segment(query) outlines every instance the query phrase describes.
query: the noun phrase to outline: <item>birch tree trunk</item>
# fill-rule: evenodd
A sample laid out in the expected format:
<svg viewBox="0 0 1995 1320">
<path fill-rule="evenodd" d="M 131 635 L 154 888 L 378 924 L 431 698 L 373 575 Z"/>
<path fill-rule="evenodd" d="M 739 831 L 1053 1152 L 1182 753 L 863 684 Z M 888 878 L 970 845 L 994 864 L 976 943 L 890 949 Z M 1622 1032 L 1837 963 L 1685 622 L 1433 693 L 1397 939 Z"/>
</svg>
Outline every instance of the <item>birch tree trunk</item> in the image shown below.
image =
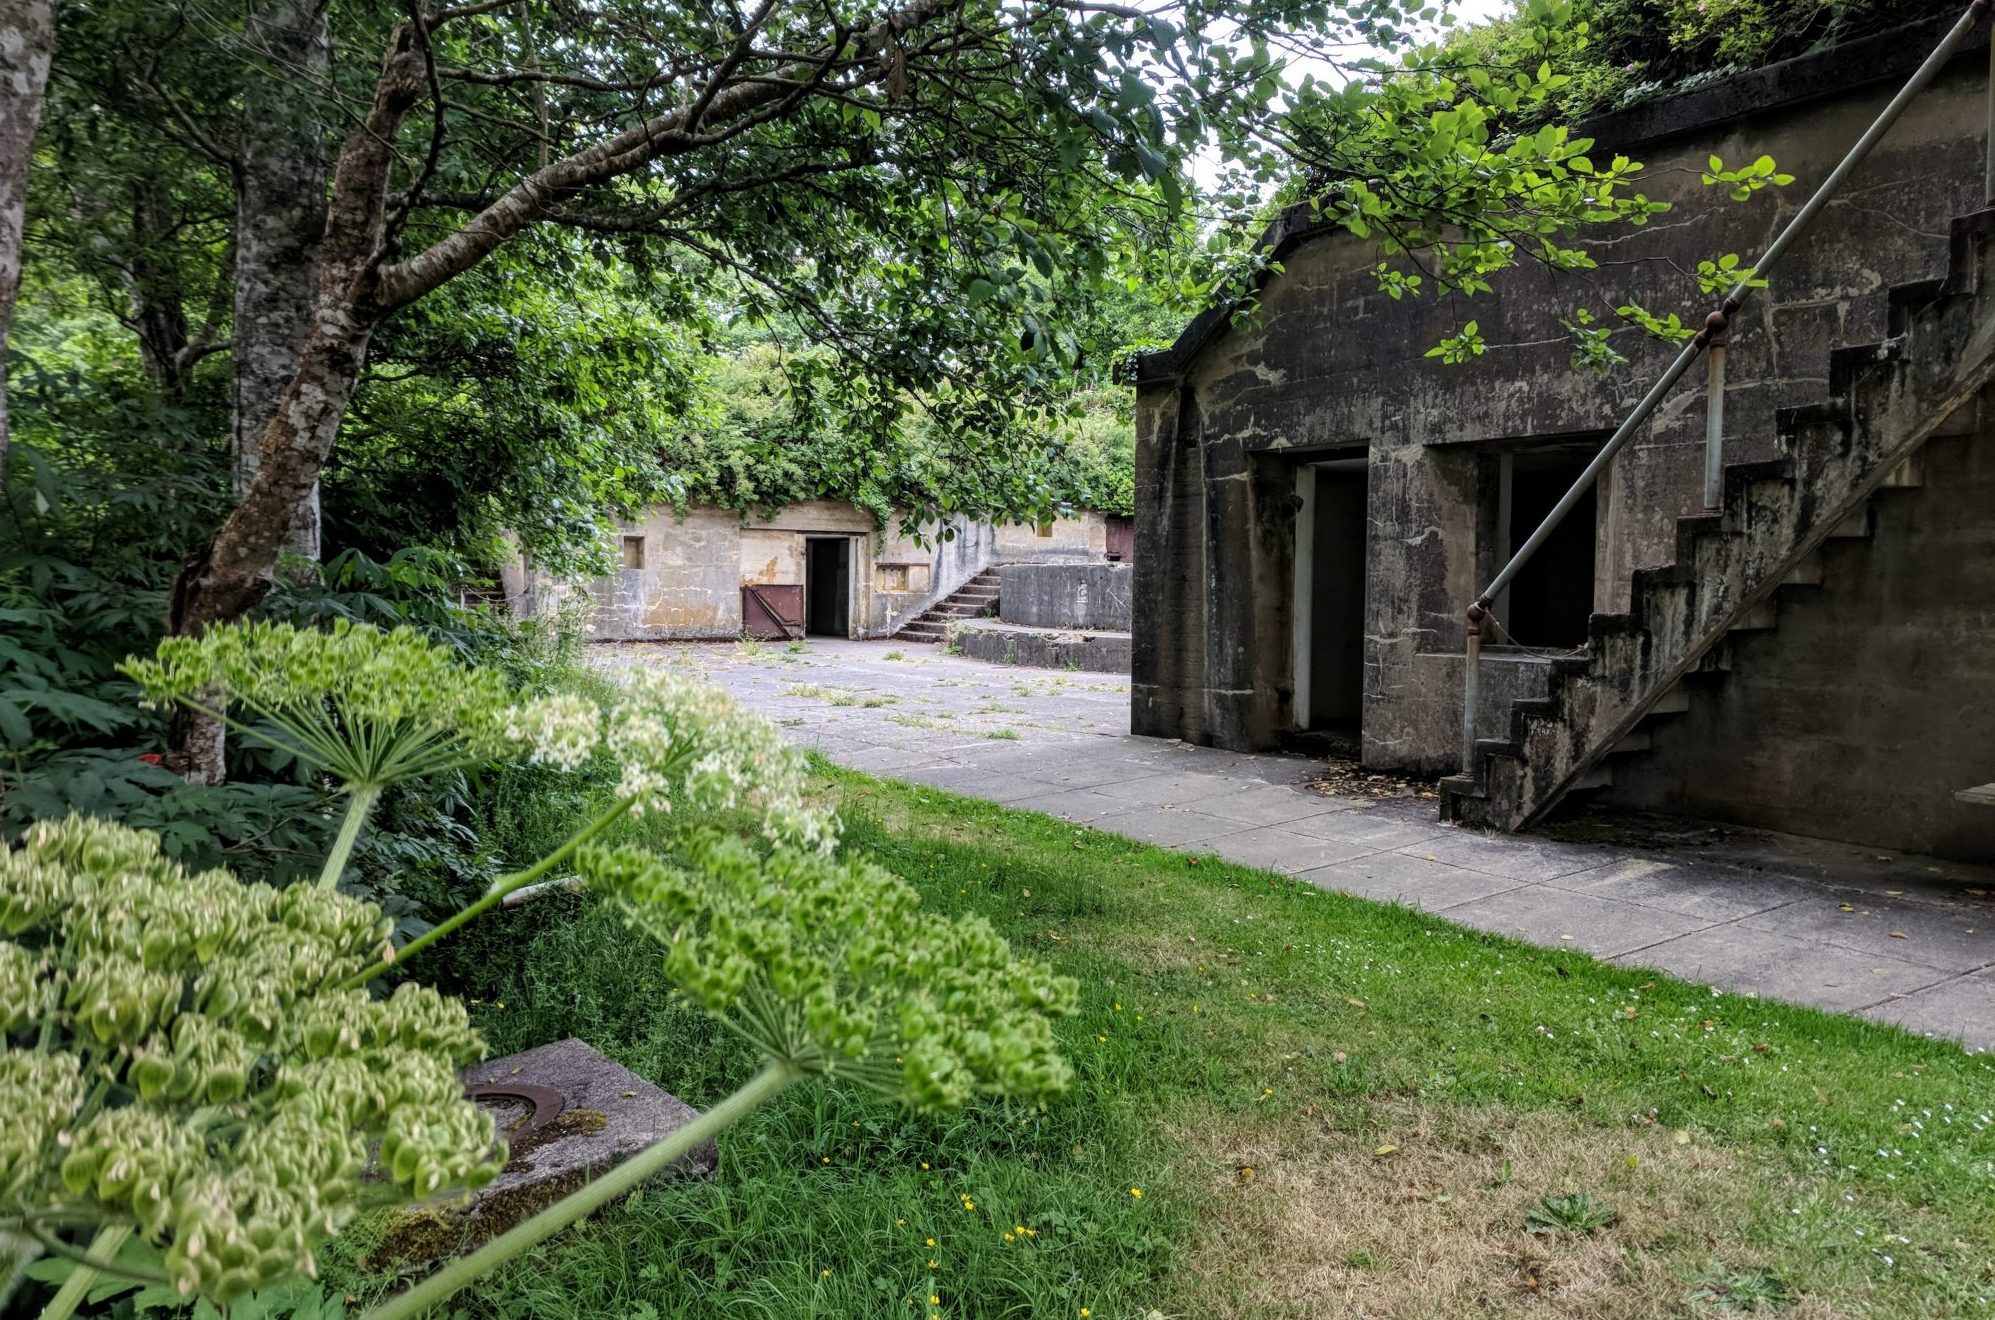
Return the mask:
<svg viewBox="0 0 1995 1320">
<path fill-rule="evenodd" d="M 238 494 L 247 492 L 260 465 L 262 438 L 300 364 L 300 356 L 311 330 L 319 247 L 326 221 L 326 110 L 331 57 L 325 0 L 262 0 L 249 16 L 244 35 L 252 56 L 245 90 L 236 183 L 237 206 L 233 333 L 233 384 L 232 449 Z M 320 555 L 318 488 L 315 482 L 300 499 L 285 550 L 316 562 Z"/>
<path fill-rule="evenodd" d="M 199 636 L 208 628 L 240 617 L 268 592 L 279 557 L 292 535 L 299 509 L 312 492 L 358 382 L 372 335 L 391 305 L 382 301 L 380 260 L 397 132 L 424 89 L 424 59 L 413 35 L 405 26 L 394 34 L 366 121 L 348 134 L 334 171 L 329 198 L 322 204 L 323 231 L 305 341 L 259 441 L 258 466 L 241 499 L 207 547 L 188 561 L 176 578 L 169 607 L 168 632 Z M 193 775 L 204 749 L 177 742 L 181 773 Z"/>
<path fill-rule="evenodd" d="M 21 250 L 28 174 L 55 41 L 54 22 L 50 0 L 0 0 L 0 470 L 4 470 L 9 436 L 6 408 L 5 373 L 6 345 L 21 274 Z"/>
</svg>

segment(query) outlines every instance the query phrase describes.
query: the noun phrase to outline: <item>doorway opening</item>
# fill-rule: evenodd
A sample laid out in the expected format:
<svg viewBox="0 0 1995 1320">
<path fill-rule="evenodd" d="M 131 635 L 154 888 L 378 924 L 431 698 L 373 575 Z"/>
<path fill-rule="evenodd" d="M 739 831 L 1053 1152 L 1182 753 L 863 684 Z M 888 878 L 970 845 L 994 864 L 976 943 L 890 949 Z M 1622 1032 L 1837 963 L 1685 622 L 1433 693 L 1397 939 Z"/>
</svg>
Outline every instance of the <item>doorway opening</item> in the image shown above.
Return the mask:
<svg viewBox="0 0 1995 1320">
<path fill-rule="evenodd" d="M 1595 597 L 1599 502 L 1597 486 L 1589 488 L 1495 603 L 1496 618 L 1515 644 L 1528 647 L 1573 648 L 1586 644 Z M 1498 455 L 1496 563 L 1502 564 L 1525 542 L 1577 480 L 1596 451 L 1593 445 L 1560 445 L 1510 451 Z"/>
<path fill-rule="evenodd" d="M 805 630 L 807 634 L 846 637 L 851 636 L 851 538 L 842 537 L 811 537 L 806 539 L 805 586 Z"/>
<path fill-rule="evenodd" d="M 1368 526 L 1368 458 L 1363 456 L 1304 463 L 1297 470 L 1298 511 L 1296 529 L 1294 629 L 1294 715 L 1297 732 L 1326 735 L 1350 744 L 1345 750 L 1355 755 L 1361 727 L 1364 684 L 1364 651 Z"/>
</svg>

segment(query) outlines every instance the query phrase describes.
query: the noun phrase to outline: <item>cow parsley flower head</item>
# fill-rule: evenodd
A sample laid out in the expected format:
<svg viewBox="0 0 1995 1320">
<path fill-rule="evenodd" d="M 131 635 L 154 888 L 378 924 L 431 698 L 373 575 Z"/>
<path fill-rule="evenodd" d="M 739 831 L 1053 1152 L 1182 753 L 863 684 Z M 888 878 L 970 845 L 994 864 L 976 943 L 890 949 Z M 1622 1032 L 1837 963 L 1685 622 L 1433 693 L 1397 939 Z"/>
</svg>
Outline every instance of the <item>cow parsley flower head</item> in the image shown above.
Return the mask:
<svg viewBox="0 0 1995 1320">
<path fill-rule="evenodd" d="M 603 713 L 594 702 L 578 695 L 561 693 L 513 705 L 504 712 L 504 735 L 510 742 L 527 748 L 529 762 L 573 772 L 586 762 L 601 741 Z"/>
<path fill-rule="evenodd" d="M 210 630 L 199 638 L 167 637 L 151 659 L 129 658 L 122 667 L 153 705 L 181 704 L 222 717 L 242 735 L 279 748 L 337 776 L 348 788 L 378 790 L 399 781 L 497 760 L 511 751 L 505 719 L 514 704 L 508 684 L 496 671 L 459 664 L 450 652 L 407 626 L 388 631 L 339 619 L 325 630 L 270 623 L 237 624 Z"/>
<path fill-rule="evenodd" d="M 835 840 L 835 820 L 806 804 L 807 767 L 802 754 L 789 745 L 773 722 L 749 712 L 718 688 L 662 669 L 645 668 L 626 674 L 610 717 L 606 743 L 623 767 L 617 794 L 631 801 L 633 812 L 709 813 L 745 807 L 760 811 L 769 837 L 812 849 L 828 849 Z"/>
<path fill-rule="evenodd" d="M 173 1286 L 223 1307 L 250 1290 L 313 1268 L 313 1251 L 352 1216 L 374 1147 L 385 1187 L 406 1200 L 483 1186 L 506 1161 L 489 1115 L 464 1098 L 457 1070 L 485 1053 L 460 1004 L 410 983 L 385 1000 L 334 987 L 382 964 L 390 924 L 374 906 L 318 887 L 245 885 L 221 870 L 191 874 L 162 856 L 157 836 L 74 817 L 31 826 L 17 850 L 0 850 L 0 1015 L 14 1042 L 0 1051 L 0 1228 L 17 1228 L 44 1218 L 127 1225 L 159 1251 Z"/>
<path fill-rule="evenodd" d="M 1018 958 L 982 918 L 951 919 L 922 911 L 919 897 L 907 883 L 875 866 L 782 847 L 765 856 L 735 838 L 707 830 L 688 838 L 669 861 L 636 849 L 587 847 L 578 855 L 577 872 L 665 948 L 664 973 L 688 998 L 753 1041 L 767 1056 L 803 1072 L 849 1078 L 923 1109 L 955 1108 L 982 1093 L 1041 1099 L 1065 1090 L 1071 1072 L 1057 1050 L 1051 1021 L 1075 1011 L 1077 985 L 1035 959 Z"/>
</svg>

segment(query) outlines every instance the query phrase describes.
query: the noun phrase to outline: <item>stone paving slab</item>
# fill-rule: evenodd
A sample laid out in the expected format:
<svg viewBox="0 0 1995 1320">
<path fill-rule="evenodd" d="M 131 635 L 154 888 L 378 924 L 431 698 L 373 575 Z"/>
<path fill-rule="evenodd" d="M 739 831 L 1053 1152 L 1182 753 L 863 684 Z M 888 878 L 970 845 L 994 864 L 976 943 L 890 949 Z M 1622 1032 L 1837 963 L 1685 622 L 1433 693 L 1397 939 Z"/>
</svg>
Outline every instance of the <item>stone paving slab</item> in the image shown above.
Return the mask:
<svg viewBox="0 0 1995 1320">
<path fill-rule="evenodd" d="M 1399 903 L 1435 914 L 1520 887 L 1519 882 L 1399 852 L 1386 851 L 1302 873 L 1303 878 L 1324 888 L 1379 901 Z"/>
<path fill-rule="evenodd" d="M 1413 906 L 1468 926 L 1557 948 L 1573 948 L 1725 989 L 1860 1014 L 1983 1050 L 1995 1045 L 1995 871 L 1803 840 L 1685 828 L 1668 837 L 1572 840 L 1484 835 L 1440 825 L 1432 802 L 1329 797 L 1303 786 L 1316 762 L 1292 755 L 1233 752 L 1129 735 L 1127 678 L 1021 669 L 967 659 L 919 644 L 810 639 L 798 649 L 766 644 L 617 644 L 598 649 L 604 663 L 669 665 L 709 678 L 782 725 L 793 740 L 850 767 L 1064 818 L 1129 837 L 1297 876 L 1328 889 Z"/>
<path fill-rule="evenodd" d="M 1823 944 L 1812 944 L 1777 933 L 1725 922 L 1616 958 L 1624 964 L 1656 968 L 1684 979 L 1843 1012 L 1854 1012 L 1881 1006 L 1897 995 L 1909 995 L 1951 979 L 1927 966 Z M 1983 1050 L 1995 1044 L 1995 1034 L 1972 1038 L 1968 1042 Z M 1935 1034 L 1957 1035 L 1951 1030 Z"/>
</svg>

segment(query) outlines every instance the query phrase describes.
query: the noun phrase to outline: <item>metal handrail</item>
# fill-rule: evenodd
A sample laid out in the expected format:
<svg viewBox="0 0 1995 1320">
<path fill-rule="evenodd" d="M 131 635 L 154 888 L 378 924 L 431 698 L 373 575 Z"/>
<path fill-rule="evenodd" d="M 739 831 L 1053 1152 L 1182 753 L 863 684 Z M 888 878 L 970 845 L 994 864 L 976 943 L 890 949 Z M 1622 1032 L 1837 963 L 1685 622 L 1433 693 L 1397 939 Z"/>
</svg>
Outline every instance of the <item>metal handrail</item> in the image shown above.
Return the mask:
<svg viewBox="0 0 1995 1320">
<path fill-rule="evenodd" d="M 1995 0 L 1972 0 L 1964 13 L 1796 215 L 1775 238 L 1756 265 L 1735 286 L 1525 542 L 1467 608 L 1468 631 L 1463 712 L 1463 764 L 1465 773 L 1474 774 L 1480 650 L 1483 624 L 1497 598 L 1586 494 L 1638 428 L 1647 421 L 1704 350 L 1711 349 L 1705 491 L 1706 507 L 1715 507 L 1722 501 L 1724 368 L 1726 333 L 1731 318 L 1746 304 L 1756 283 L 1761 283 L 1816 219 L 1853 172 L 1962 45 L 1973 28 L 1995 8 Z M 1995 63 L 1991 63 L 1989 160 L 1986 181 L 1991 203 L 1995 205 Z"/>
</svg>

